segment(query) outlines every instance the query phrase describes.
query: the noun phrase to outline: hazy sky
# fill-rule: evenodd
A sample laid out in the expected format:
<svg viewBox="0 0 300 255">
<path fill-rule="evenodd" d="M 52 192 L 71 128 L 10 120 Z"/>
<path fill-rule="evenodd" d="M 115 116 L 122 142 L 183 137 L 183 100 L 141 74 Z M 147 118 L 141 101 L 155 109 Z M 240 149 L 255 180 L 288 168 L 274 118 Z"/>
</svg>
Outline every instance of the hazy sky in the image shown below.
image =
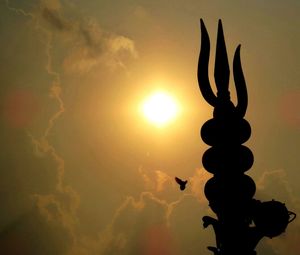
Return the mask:
<svg viewBox="0 0 300 255">
<path fill-rule="evenodd" d="M 241 1 L 204 0 L 152 1 L 134 0 L 114 1 L 52 0 L 30 1 L 9 0 L 0 2 L 0 48 L 1 70 L 0 79 L 1 113 L 0 198 L 1 202 L 0 225 L 0 254 L 45 255 L 103 255 L 123 254 L 150 255 L 155 254 L 178 255 L 209 254 L 205 246 L 214 245 L 213 229 L 202 229 L 201 217 L 211 213 L 203 193 L 203 186 L 209 176 L 202 167 L 201 158 L 207 147 L 200 138 L 199 131 L 203 123 L 212 117 L 212 111 L 199 92 L 196 75 L 200 42 L 199 19 L 204 18 L 212 44 L 210 71 L 212 81 L 216 33 L 218 19 L 222 18 L 230 64 L 237 44 L 242 43 L 241 58 L 248 89 L 249 105 L 246 118 L 252 125 L 252 136 L 246 145 L 253 151 L 255 162 L 249 173 L 257 183 L 256 198 L 263 200 L 275 199 L 286 203 L 287 207 L 300 215 L 300 177 L 299 173 L 300 123 L 300 53 L 300 2 L 296 0 L 263 0 Z M 179 102 L 182 111 L 175 120 L 162 128 L 157 128 L 146 121 L 139 110 L 141 103 L 157 89 L 165 90 Z M 297 255 L 300 249 L 300 225 L 298 219 L 289 226 L 285 234 L 272 240 L 265 238 L 257 249 L 264 255 Z M 187 189 L 182 193 L 172 179 L 175 175 L 189 180 Z"/>
</svg>

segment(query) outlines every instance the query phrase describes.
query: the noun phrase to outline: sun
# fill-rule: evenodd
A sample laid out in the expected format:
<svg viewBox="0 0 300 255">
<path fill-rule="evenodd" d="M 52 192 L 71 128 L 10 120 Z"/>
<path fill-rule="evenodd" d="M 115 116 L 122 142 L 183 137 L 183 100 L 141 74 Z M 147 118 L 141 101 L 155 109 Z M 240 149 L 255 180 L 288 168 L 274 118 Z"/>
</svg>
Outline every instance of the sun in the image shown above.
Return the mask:
<svg viewBox="0 0 300 255">
<path fill-rule="evenodd" d="M 162 127 L 171 122 L 175 119 L 178 114 L 179 110 L 179 106 L 175 99 L 170 95 L 168 93 L 159 91 L 160 92 L 156 92 L 151 95 L 143 102 L 142 107 L 142 111 L 144 116 L 149 122 L 158 127 Z"/>
</svg>

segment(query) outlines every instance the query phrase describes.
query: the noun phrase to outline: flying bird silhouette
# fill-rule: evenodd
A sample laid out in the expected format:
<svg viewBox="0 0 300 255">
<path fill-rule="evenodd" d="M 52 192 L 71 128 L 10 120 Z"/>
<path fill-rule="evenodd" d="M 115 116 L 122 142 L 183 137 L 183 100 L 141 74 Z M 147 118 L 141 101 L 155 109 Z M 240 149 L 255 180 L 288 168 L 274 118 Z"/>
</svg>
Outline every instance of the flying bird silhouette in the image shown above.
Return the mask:
<svg viewBox="0 0 300 255">
<path fill-rule="evenodd" d="M 177 177 L 175 177 L 175 181 L 180 185 L 180 190 L 184 190 L 186 186 L 187 182 L 187 181 L 188 180 L 184 181 Z"/>
</svg>

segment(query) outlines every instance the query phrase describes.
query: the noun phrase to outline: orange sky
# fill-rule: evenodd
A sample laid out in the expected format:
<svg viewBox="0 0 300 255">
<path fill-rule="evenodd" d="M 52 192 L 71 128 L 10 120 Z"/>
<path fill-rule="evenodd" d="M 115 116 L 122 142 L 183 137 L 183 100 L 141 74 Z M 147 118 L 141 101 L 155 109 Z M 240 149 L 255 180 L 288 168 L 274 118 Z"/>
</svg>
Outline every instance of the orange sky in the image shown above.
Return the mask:
<svg viewBox="0 0 300 255">
<path fill-rule="evenodd" d="M 212 229 L 202 230 L 201 217 L 211 213 L 203 193 L 203 186 L 209 176 L 202 168 L 201 157 L 207 147 L 200 138 L 199 131 L 203 123 L 212 117 L 212 110 L 200 94 L 196 77 L 200 38 L 199 19 L 204 18 L 212 43 L 210 73 L 212 82 L 214 52 L 218 18 L 222 18 L 230 65 L 231 65 L 235 47 L 241 43 L 241 59 L 248 88 L 249 104 L 246 116 L 252 127 L 252 135 L 247 144 L 254 154 L 255 162 L 249 173 L 257 183 L 256 198 L 265 200 L 274 198 L 286 202 L 290 210 L 300 213 L 299 201 L 300 197 L 299 174 L 300 121 L 299 108 L 300 95 L 299 58 L 299 16 L 300 4 L 297 0 L 279 1 L 190 1 L 72 1 L 66 0 L 20 1 L 6 0 L 1 3 L 0 42 L 1 73 L 0 78 L 2 151 L 1 156 L 1 182 L 0 249 L 7 254 L 58 254 L 79 255 L 108 254 L 167 254 L 174 255 L 207 254 L 206 245 L 215 245 Z M 138 110 L 142 102 L 155 90 L 163 90 L 174 96 L 180 105 L 181 111 L 177 118 L 162 128 L 157 128 L 146 121 Z M 262 241 L 257 250 L 263 255 L 285 254 L 296 255 L 299 251 L 299 222 L 295 221 L 282 237 Z M 190 180 L 186 191 L 181 192 L 173 181 L 174 175 Z"/>
</svg>

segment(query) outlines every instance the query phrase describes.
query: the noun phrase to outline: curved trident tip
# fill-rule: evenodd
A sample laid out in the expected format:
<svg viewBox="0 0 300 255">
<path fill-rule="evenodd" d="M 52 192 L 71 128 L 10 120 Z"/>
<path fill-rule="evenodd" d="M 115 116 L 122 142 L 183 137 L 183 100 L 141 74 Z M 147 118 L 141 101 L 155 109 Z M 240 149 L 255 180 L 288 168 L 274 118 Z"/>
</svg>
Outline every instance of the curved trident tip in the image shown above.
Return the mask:
<svg viewBox="0 0 300 255">
<path fill-rule="evenodd" d="M 208 103 L 214 107 L 216 104 L 217 98 L 211 88 L 208 76 L 208 68 L 210 49 L 210 43 L 208 33 L 202 19 L 200 19 L 201 33 L 201 46 L 198 65 L 198 82 L 200 90 L 204 98 Z"/>
<path fill-rule="evenodd" d="M 229 77 L 230 73 L 227 54 L 223 31 L 222 24 L 221 20 L 219 20 L 218 28 L 217 45 L 216 51 L 215 72 L 214 74 L 218 93 L 215 95 L 210 85 L 208 74 L 208 69 L 210 49 L 210 45 L 209 36 L 203 21 L 204 20 L 200 19 L 201 33 L 201 45 L 198 66 L 198 81 L 200 90 L 205 100 L 211 105 L 215 107 L 220 97 L 226 100 L 230 100 L 229 95 L 228 87 L 229 83 Z M 240 59 L 240 44 L 236 49 L 233 61 L 233 72 L 235 84 L 237 95 L 237 99 L 236 112 L 240 115 L 238 116 L 244 117 L 247 108 L 248 102 L 247 90 Z"/>
<path fill-rule="evenodd" d="M 236 110 L 238 114 L 242 117 L 245 115 L 248 103 L 248 98 L 246 85 L 241 64 L 240 55 L 240 49 L 241 45 L 239 45 L 236 50 L 235 53 L 233 63 L 233 71 L 235 84 L 237 95 L 237 103 Z"/>
</svg>

